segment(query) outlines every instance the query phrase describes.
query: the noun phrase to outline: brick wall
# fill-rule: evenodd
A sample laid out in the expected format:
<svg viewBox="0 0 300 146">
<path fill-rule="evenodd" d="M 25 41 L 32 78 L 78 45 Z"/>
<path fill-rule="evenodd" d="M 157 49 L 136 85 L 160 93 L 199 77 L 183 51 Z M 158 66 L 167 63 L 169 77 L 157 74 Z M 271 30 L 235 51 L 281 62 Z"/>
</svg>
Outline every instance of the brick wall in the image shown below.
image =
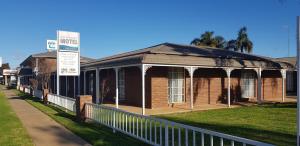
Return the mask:
<svg viewBox="0 0 300 146">
<path fill-rule="evenodd" d="M 276 70 L 266 70 L 262 72 L 262 91 L 263 99 L 266 100 L 270 100 L 278 98 L 282 98 L 282 77 L 280 71 Z"/>
<path fill-rule="evenodd" d="M 221 69 L 207 69 L 197 69 L 194 74 L 194 106 L 200 106 L 206 104 L 212 104 L 223 103 L 227 104 L 227 76 L 225 71 Z M 146 90 L 146 108 L 175 107 L 190 107 L 190 78 L 188 73 L 185 69 L 185 92 L 184 103 L 168 104 L 168 67 L 151 67 L 146 74 L 145 83 L 146 87 L 145 92 Z M 140 69 L 136 67 L 125 68 L 125 101 L 120 101 L 120 103 L 136 106 L 141 106 L 142 102 L 142 96 L 141 73 Z M 263 85 L 262 94 L 265 99 L 271 99 L 275 97 L 281 97 L 282 91 L 281 75 L 279 71 L 263 71 L 262 81 Z M 102 70 L 100 77 L 101 78 L 100 85 L 103 80 L 108 80 L 109 90 L 105 98 L 105 101 L 114 103 L 115 91 L 115 75 L 114 70 Z M 234 70 L 231 74 L 231 102 L 241 100 L 241 86 L 240 88 L 241 80 L 241 70 Z M 256 100 L 257 88 L 257 80 L 255 80 L 254 91 L 255 89 L 255 97 L 249 100 Z M 253 70 L 246 70 L 251 71 L 255 73 Z M 242 100 L 248 100 L 247 98 Z"/>
</svg>

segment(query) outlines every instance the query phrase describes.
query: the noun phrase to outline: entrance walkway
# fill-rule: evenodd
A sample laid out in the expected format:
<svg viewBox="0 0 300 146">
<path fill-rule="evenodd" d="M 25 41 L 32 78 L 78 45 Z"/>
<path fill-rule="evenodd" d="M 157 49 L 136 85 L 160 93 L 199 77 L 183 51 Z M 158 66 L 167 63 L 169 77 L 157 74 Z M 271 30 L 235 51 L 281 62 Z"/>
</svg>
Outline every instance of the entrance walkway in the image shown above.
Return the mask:
<svg viewBox="0 0 300 146">
<path fill-rule="evenodd" d="M 4 87 L 2 86 L 3 88 L 1 89 L 7 97 L 12 108 L 21 121 L 24 126 L 31 137 L 33 141 L 34 145 L 39 146 L 88 146 L 91 144 L 89 144 L 85 141 L 68 130 L 40 111 L 32 106 L 30 104 L 23 100 L 15 94 L 13 90 L 8 90 Z"/>
</svg>

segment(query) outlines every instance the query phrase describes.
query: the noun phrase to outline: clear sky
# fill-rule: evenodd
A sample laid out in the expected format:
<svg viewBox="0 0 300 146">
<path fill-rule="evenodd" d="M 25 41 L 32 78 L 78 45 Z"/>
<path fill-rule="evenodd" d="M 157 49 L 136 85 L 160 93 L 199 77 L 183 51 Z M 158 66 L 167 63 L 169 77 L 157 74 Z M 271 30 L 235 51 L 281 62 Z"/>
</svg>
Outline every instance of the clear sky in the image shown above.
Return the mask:
<svg viewBox="0 0 300 146">
<path fill-rule="evenodd" d="M 288 55 L 288 36 L 287 25 L 290 29 L 290 52 L 291 56 L 296 56 L 296 16 L 300 14 L 300 0 L 168 0 L 121 0 L 117 1 L 111 0 L 22 0 L 1 0 L 0 5 L 0 56 L 2 56 L 4 62 L 9 62 L 13 68 L 18 66 L 23 60 L 31 54 L 46 51 L 46 39 L 56 39 L 56 30 L 63 30 L 76 31 L 81 33 L 81 52 L 83 56 L 95 58 L 99 58 L 119 53 L 142 48 L 165 42 L 184 44 L 189 44 L 192 39 L 199 36 L 205 31 L 214 31 L 216 35 L 223 35 L 227 40 L 236 38 L 237 32 L 243 25 L 248 28 L 249 36 L 254 44 L 253 53 L 256 54 L 274 57 L 283 57 Z"/>
</svg>

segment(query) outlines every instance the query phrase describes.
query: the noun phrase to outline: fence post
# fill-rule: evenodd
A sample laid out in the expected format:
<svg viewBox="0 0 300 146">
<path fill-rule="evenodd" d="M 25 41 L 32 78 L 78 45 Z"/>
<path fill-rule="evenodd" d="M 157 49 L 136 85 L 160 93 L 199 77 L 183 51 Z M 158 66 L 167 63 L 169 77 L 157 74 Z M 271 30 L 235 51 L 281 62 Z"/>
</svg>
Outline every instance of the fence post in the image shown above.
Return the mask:
<svg viewBox="0 0 300 146">
<path fill-rule="evenodd" d="M 168 139 L 168 134 L 169 136 L 168 131 L 168 123 L 166 121 L 165 126 L 165 146 L 166 146 L 170 145 L 167 143 L 169 142 Z"/>
<path fill-rule="evenodd" d="M 84 121 L 85 121 L 86 117 L 85 112 L 85 103 L 92 103 L 92 96 L 90 95 L 78 95 L 80 96 L 76 96 L 76 119 L 81 122 Z"/>
<path fill-rule="evenodd" d="M 113 110 L 113 133 L 117 132 L 115 131 L 116 123 L 116 117 L 115 110 Z"/>
</svg>

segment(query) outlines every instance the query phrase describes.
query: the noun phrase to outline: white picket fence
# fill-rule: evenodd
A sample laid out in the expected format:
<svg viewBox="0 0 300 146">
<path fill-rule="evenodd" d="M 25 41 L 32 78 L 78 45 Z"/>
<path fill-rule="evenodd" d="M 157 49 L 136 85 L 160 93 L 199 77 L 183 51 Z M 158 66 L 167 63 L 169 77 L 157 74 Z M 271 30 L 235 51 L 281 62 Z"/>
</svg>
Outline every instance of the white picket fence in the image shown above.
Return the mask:
<svg viewBox="0 0 300 146">
<path fill-rule="evenodd" d="M 22 87 L 21 85 L 19 88 L 20 91 L 23 91 L 24 89 L 23 85 Z"/>
<path fill-rule="evenodd" d="M 73 98 L 67 97 L 59 95 L 57 95 L 49 93 L 47 96 L 48 100 L 48 102 L 52 103 L 56 105 L 60 106 L 73 112 L 76 112 L 76 105 L 75 101 L 77 101 Z"/>
<path fill-rule="evenodd" d="M 30 87 L 24 87 L 25 89 L 25 93 L 31 94 L 30 93 Z"/>
<path fill-rule="evenodd" d="M 186 125 L 158 118 L 131 113 L 118 109 L 101 105 L 89 103 L 85 103 L 85 114 L 87 118 L 91 120 L 107 126 L 115 130 L 133 137 L 152 145 L 163 146 L 176 145 L 180 146 L 183 145 L 187 146 L 190 145 L 194 146 L 198 145 L 205 146 L 209 145 L 212 146 L 217 145 L 224 146 L 222 145 L 239 146 L 247 146 L 251 145 L 258 146 L 273 146 L 269 144 L 239 137 L 221 133 L 196 127 Z"/>
<path fill-rule="evenodd" d="M 43 94 L 41 90 L 39 90 L 35 89 L 33 92 L 33 94 L 34 96 L 39 98 L 42 99 L 43 99 Z"/>
</svg>

